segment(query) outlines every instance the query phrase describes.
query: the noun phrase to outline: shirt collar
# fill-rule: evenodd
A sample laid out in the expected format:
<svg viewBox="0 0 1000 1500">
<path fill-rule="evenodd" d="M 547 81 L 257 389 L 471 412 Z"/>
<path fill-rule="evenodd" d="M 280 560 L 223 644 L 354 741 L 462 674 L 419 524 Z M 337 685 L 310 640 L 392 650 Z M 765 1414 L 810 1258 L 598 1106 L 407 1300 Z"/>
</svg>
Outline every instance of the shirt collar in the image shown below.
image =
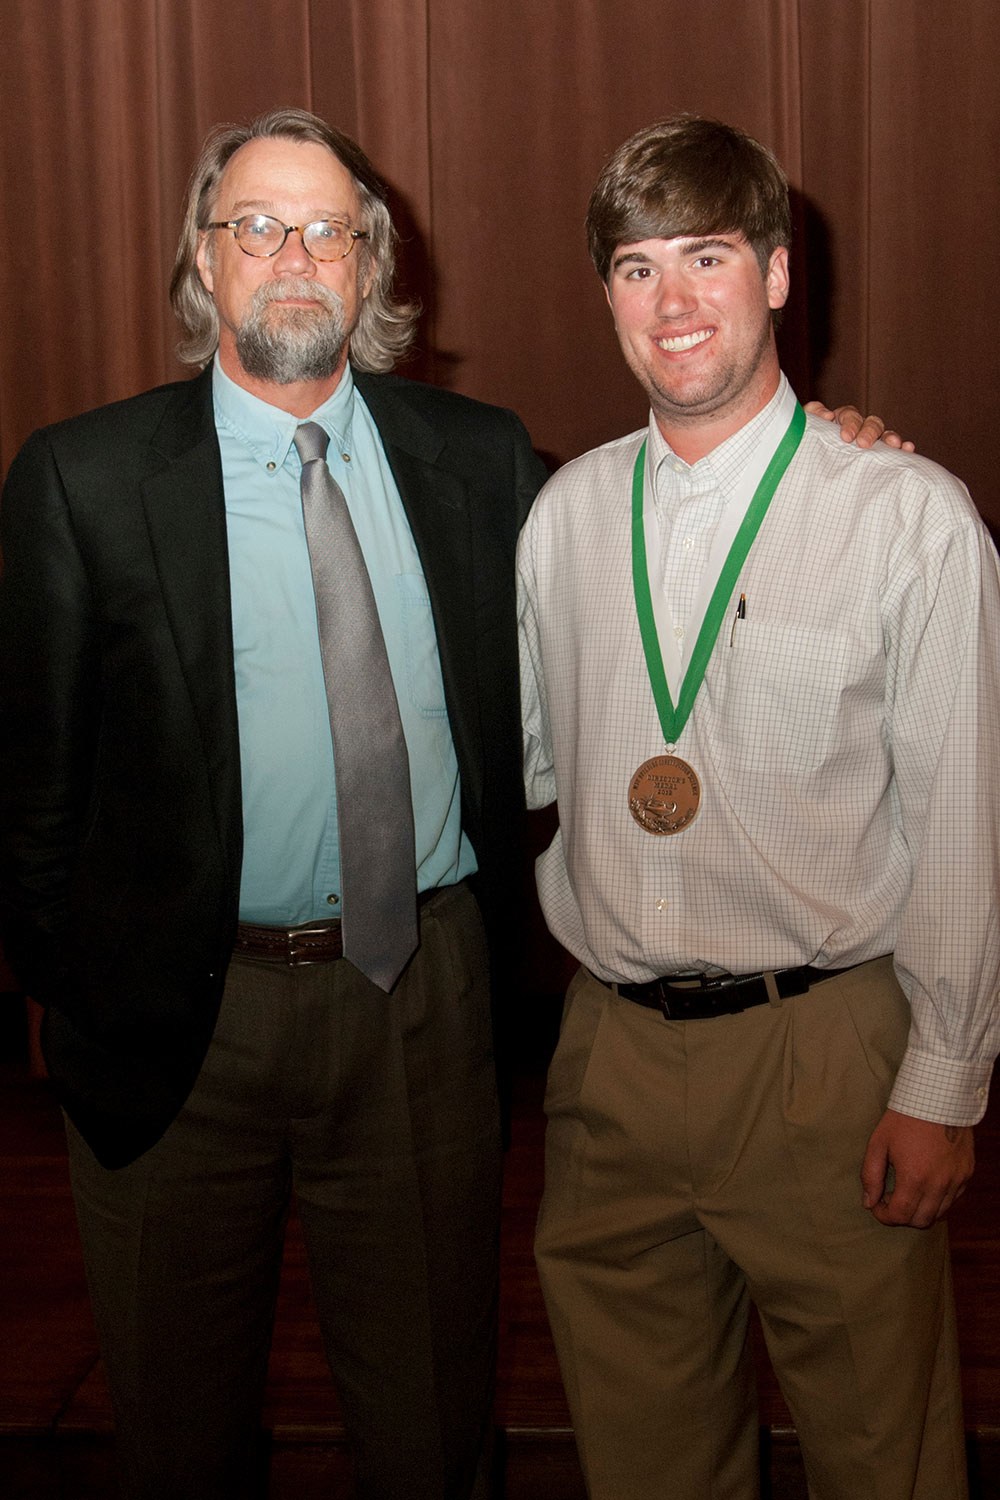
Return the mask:
<svg viewBox="0 0 1000 1500">
<path fill-rule="evenodd" d="M 223 370 L 216 353 L 213 368 L 213 400 L 216 425 L 225 429 L 243 443 L 260 466 L 270 471 L 282 467 L 292 446 L 296 429 L 304 420 L 255 396 L 230 378 Z M 319 423 L 326 431 L 339 451 L 349 451 L 355 391 L 349 362 L 334 392 L 308 419 Z"/>
<path fill-rule="evenodd" d="M 685 474 L 691 479 L 709 481 L 728 498 L 735 489 L 749 457 L 760 440 L 787 388 L 786 377 L 781 373 L 776 392 L 764 408 L 729 438 L 693 465 L 688 465 L 675 454 L 658 427 L 654 414 L 650 412 L 648 444 L 653 474 L 659 479 L 661 466 L 666 464 L 670 471 Z"/>
</svg>

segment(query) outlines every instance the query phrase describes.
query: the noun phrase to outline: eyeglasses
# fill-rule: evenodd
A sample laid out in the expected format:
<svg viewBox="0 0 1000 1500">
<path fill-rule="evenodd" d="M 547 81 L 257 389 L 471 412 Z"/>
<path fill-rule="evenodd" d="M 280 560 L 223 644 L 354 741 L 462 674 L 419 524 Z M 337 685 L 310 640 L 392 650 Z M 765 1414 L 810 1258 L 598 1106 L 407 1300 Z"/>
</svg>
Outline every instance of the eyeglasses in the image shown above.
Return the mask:
<svg viewBox="0 0 1000 1500">
<path fill-rule="evenodd" d="M 206 229 L 231 229 L 240 248 L 246 254 L 257 257 L 271 257 L 282 249 L 290 232 L 300 232 L 305 250 L 315 261 L 336 261 L 345 258 L 352 250 L 357 240 L 368 238 L 368 232 L 353 229 L 338 220 L 330 219 L 317 220 L 303 226 L 286 225 L 272 216 L 252 213 L 236 220 L 208 223 Z"/>
</svg>

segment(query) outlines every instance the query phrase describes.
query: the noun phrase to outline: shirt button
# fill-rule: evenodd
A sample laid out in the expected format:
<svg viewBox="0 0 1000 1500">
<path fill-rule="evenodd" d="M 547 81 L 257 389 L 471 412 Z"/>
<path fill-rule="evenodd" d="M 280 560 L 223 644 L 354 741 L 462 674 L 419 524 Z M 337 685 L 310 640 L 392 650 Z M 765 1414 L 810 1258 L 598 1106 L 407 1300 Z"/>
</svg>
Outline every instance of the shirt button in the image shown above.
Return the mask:
<svg viewBox="0 0 1000 1500">
<path fill-rule="evenodd" d="M 335 893 L 330 893 L 326 898 L 328 905 L 335 906 L 339 904 L 339 895 Z"/>
<path fill-rule="evenodd" d="M 980 1086 L 976 1091 L 978 1098 L 983 1099 L 987 1098 L 987 1088 Z"/>
<path fill-rule="evenodd" d="M 684 634 L 684 628 L 679 626 L 674 627 L 674 633 L 675 637 L 679 640 L 683 638 Z"/>
<path fill-rule="evenodd" d="M 277 464 L 273 461 L 269 461 L 266 466 L 268 472 L 272 472 L 276 470 Z"/>
<path fill-rule="evenodd" d="M 682 545 L 684 550 L 688 551 L 692 550 L 694 543 L 693 538 L 687 537 L 683 539 Z"/>
<path fill-rule="evenodd" d="M 342 452 L 341 454 L 342 460 L 346 463 L 351 463 L 351 455 L 347 452 Z"/>
<path fill-rule="evenodd" d="M 661 913 L 667 911 L 669 904 L 667 898 L 658 898 L 655 903 L 655 907 L 656 911 Z"/>
</svg>

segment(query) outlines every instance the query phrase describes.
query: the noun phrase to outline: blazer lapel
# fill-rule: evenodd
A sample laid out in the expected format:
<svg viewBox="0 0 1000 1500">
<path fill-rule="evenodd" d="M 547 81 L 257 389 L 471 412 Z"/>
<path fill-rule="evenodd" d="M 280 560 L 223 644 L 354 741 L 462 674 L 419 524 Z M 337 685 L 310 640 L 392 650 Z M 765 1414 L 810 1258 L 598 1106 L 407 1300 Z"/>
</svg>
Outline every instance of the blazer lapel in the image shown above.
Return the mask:
<svg viewBox="0 0 1000 1500">
<path fill-rule="evenodd" d="M 215 798 L 221 840 L 238 868 L 241 813 L 238 736 L 226 525 L 221 463 L 213 416 L 210 366 L 202 375 L 179 388 L 150 444 L 150 469 L 140 489 L 164 604 L 180 664 L 201 732 L 202 746 Z"/>
</svg>

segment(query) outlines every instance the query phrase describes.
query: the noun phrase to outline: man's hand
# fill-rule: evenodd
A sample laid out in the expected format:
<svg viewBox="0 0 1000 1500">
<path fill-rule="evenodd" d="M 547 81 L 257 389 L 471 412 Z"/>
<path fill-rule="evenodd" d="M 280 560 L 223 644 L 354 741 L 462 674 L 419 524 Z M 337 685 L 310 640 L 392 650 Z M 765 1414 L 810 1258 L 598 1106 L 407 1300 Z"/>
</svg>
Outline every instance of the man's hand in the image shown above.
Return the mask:
<svg viewBox="0 0 1000 1500">
<path fill-rule="evenodd" d="M 842 439 L 847 442 L 856 441 L 861 448 L 870 448 L 881 438 L 888 446 L 910 452 L 916 451 L 913 441 L 903 441 L 899 433 L 887 428 L 880 417 L 872 415 L 862 418 L 861 414 L 854 406 L 846 405 L 832 411 L 815 399 L 804 406 L 806 411 L 830 421 L 836 420 L 840 425 Z"/>
<path fill-rule="evenodd" d="M 974 1170 L 973 1130 L 919 1119 L 888 1109 L 872 1133 L 861 1170 L 864 1206 L 883 1224 L 925 1228 L 944 1216 L 963 1191 Z M 887 1175 L 890 1169 L 894 1172 L 894 1185 L 886 1196 Z"/>
</svg>

